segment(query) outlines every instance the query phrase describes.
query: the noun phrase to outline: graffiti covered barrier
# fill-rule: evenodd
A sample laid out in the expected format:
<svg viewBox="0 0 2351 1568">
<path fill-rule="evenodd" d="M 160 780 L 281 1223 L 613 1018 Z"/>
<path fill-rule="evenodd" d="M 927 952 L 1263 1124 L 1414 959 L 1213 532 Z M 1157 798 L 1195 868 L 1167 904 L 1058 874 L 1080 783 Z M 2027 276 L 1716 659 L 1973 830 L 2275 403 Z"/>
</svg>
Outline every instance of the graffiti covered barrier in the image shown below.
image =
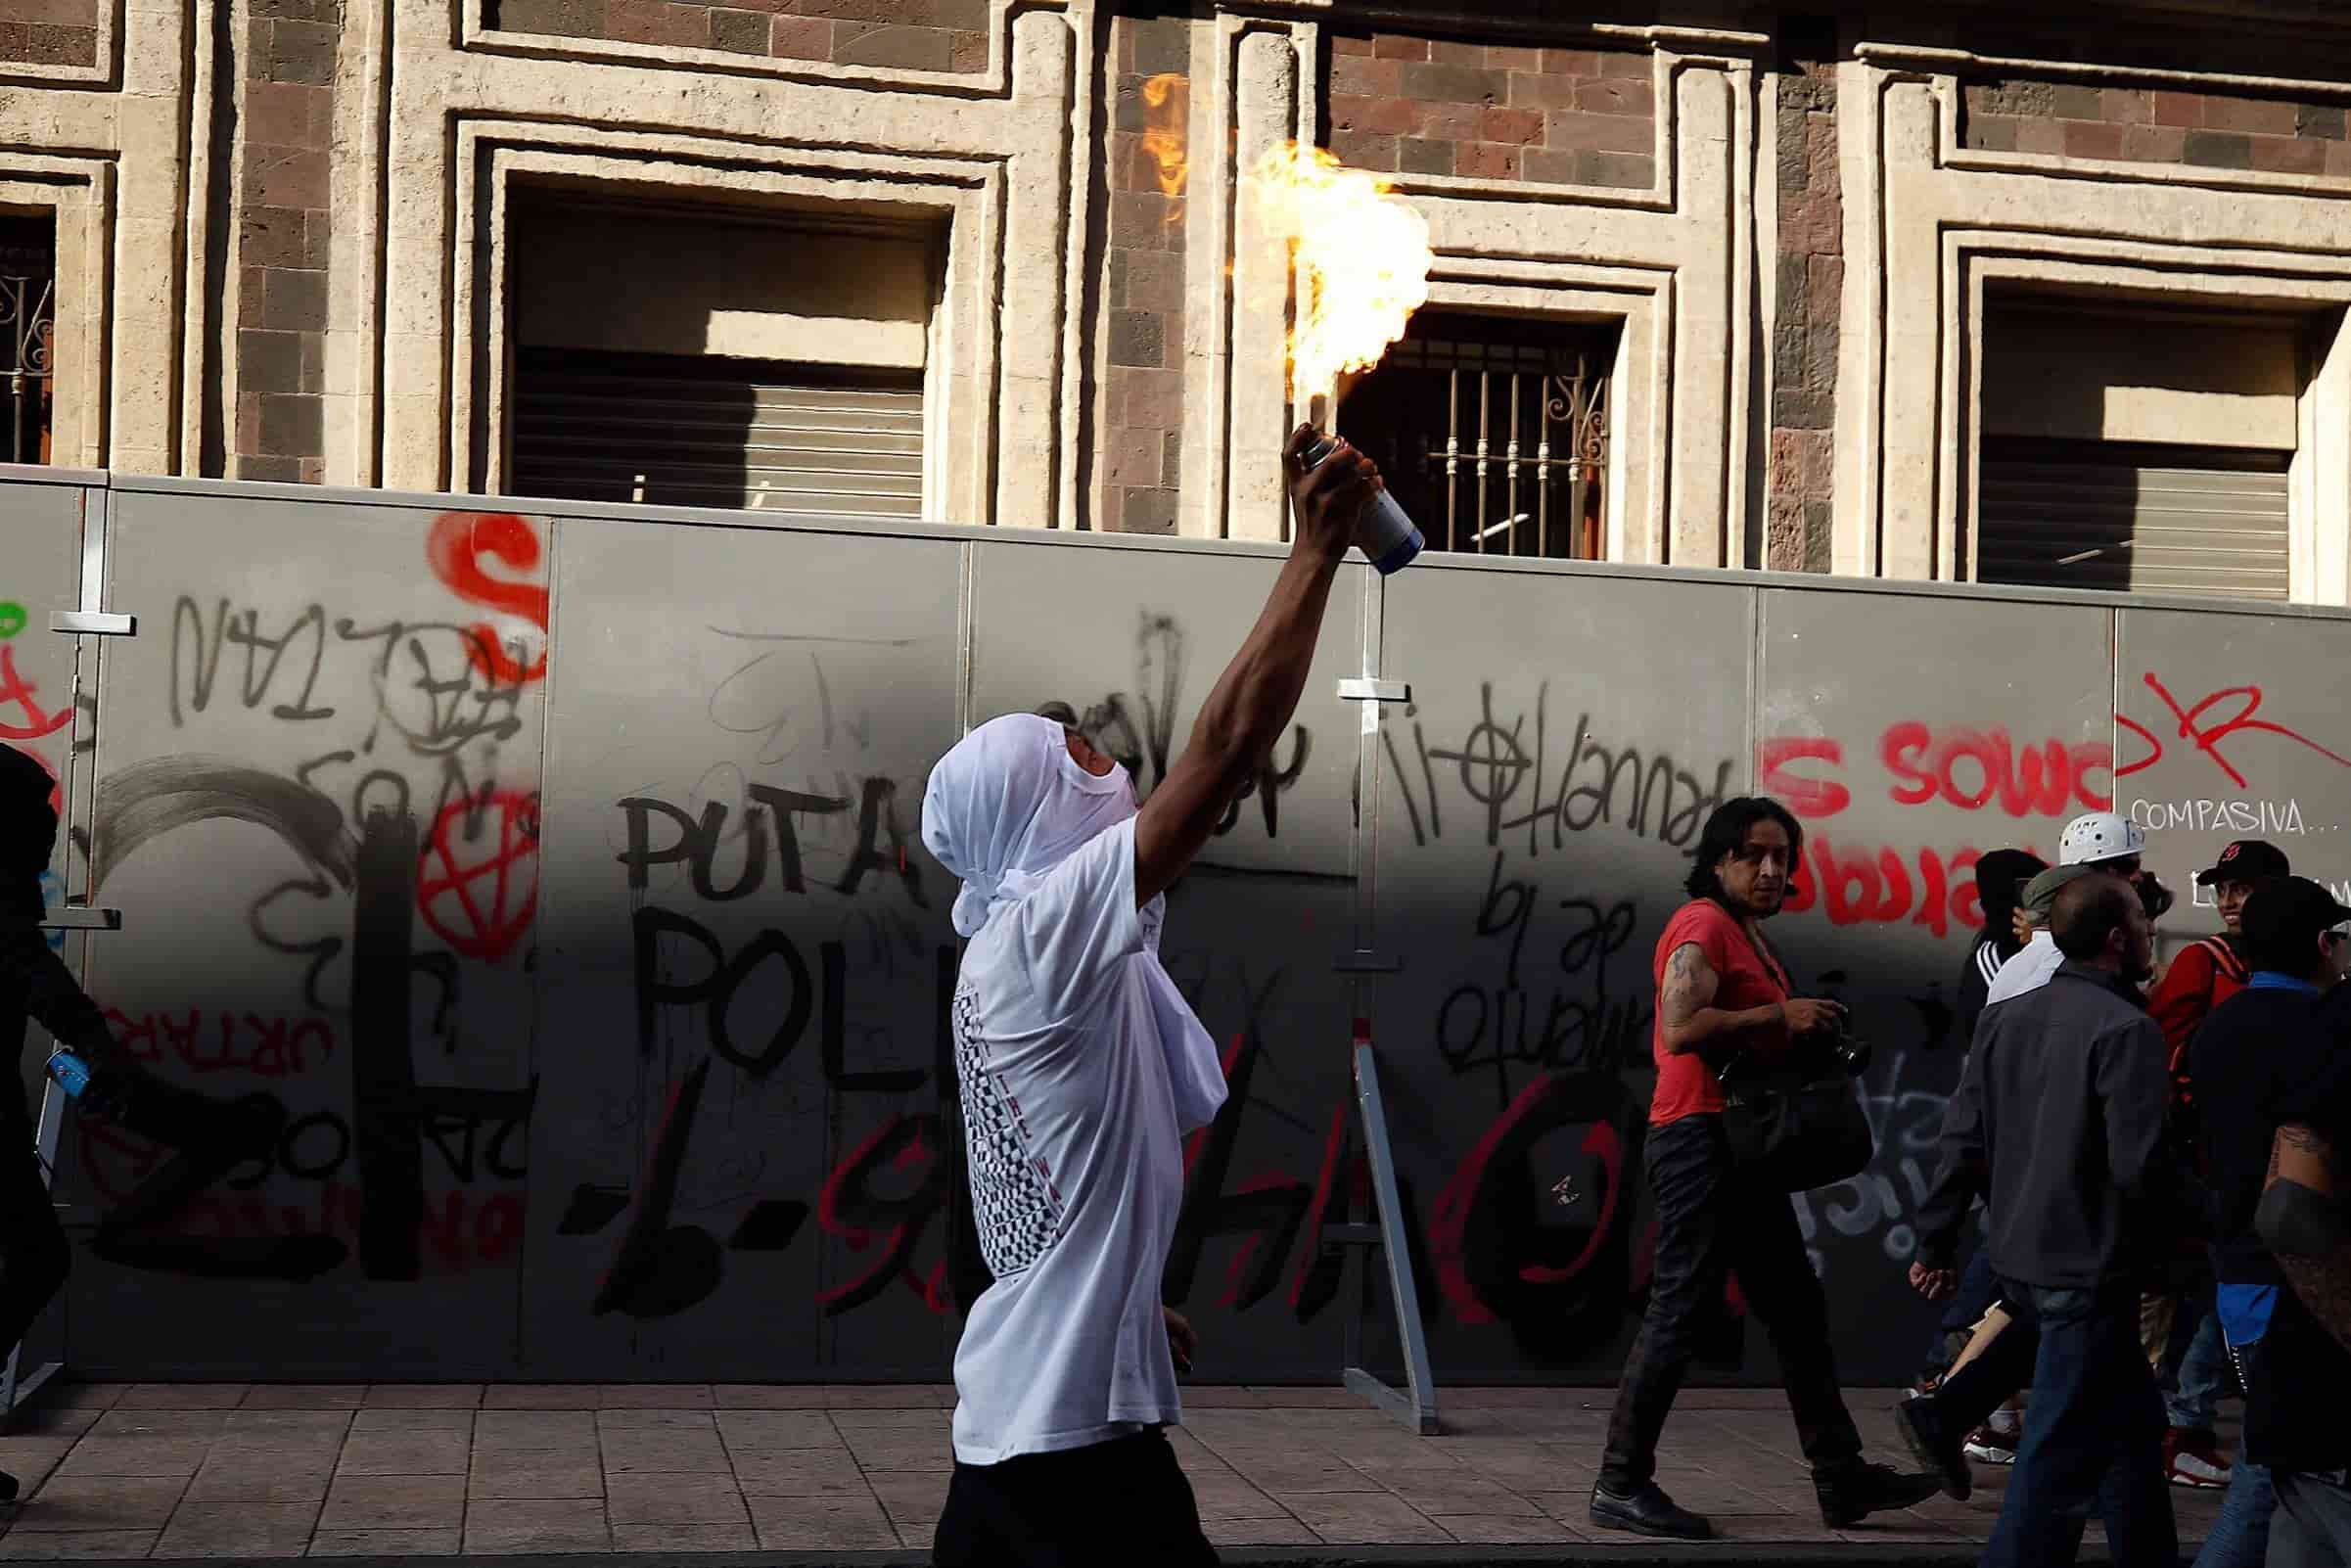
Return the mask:
<svg viewBox="0 0 2351 1568">
<path fill-rule="evenodd" d="M 77 775 L 59 887 L 124 910 L 123 929 L 86 940 L 88 983 L 128 1048 L 177 1083 L 278 1102 L 285 1128 L 270 1155 L 192 1180 L 166 1151 L 104 1126 L 69 1130 L 60 1177 L 85 1251 L 70 1284 L 70 1358 L 100 1376 L 942 1379 L 974 1276 L 957 1243 L 950 884 L 916 833 L 928 765 L 972 720 L 1061 701 L 1149 795 L 1262 600 L 1276 553 L 1260 547 L 555 506 L 519 513 L 425 498 L 125 480 L 0 488 L 27 626 L 0 640 L 0 721 Z M 1880 1151 L 1862 1177 L 1794 1199 L 1854 1379 L 1906 1375 L 1932 1318 L 1902 1285 L 1943 1107 L 1960 1069 L 1952 989 L 1981 912 L 1971 868 L 2004 845 L 2051 853 L 2065 818 L 2110 802 L 2152 828 L 2152 864 L 2182 895 L 2167 939 L 2216 927 L 2187 890 L 2227 838 L 2265 830 L 2309 873 L 2341 885 L 2350 738 L 2324 682 L 2351 639 L 2342 615 L 1429 557 L 1384 588 L 1382 669 L 1412 697 L 1367 715 L 1334 689 L 1360 669 L 1369 574 L 1348 568 L 1297 719 L 1172 899 L 1165 957 L 1223 1048 L 1230 1101 L 1186 1146 L 1187 1198 L 1165 1288 L 1203 1330 L 1203 1378 L 1328 1378 L 1339 1361 L 1338 1273 L 1316 1239 L 1361 1178 L 1343 1152 L 1354 866 L 1376 870 L 1377 948 L 1400 965 L 1372 1004 L 1433 1359 L 1446 1379 L 1611 1379 L 1647 1290 L 1650 1220 L 1638 1173 L 1649 1086 L 1650 957 L 1711 807 L 1750 788 L 1778 795 L 1808 829 L 1796 898 L 1773 933 L 1808 990 L 1845 998 L 1876 1054 L 1862 1086 Z M 41 628 L 48 608 L 75 602 L 83 516 L 104 516 L 103 607 L 139 618 L 97 658 Z M 1731 1291 L 1710 1376 L 1772 1375 Z M 1377 798 L 1359 800 L 1367 733 Z"/>
</svg>

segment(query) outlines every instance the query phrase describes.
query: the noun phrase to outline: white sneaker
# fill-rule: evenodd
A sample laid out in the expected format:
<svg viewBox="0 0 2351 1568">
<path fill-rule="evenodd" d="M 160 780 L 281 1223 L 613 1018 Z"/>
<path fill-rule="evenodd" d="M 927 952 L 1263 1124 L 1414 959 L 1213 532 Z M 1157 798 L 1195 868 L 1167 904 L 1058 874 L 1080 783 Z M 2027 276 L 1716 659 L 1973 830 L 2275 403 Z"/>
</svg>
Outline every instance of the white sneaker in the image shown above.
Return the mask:
<svg viewBox="0 0 2351 1568">
<path fill-rule="evenodd" d="M 1962 1452 L 1969 1460 L 1987 1464 L 2011 1465 L 2015 1462 L 2019 1437 L 2016 1432 L 2003 1432 L 1986 1425 L 1979 1427 L 1969 1434 L 1962 1446 Z"/>
</svg>

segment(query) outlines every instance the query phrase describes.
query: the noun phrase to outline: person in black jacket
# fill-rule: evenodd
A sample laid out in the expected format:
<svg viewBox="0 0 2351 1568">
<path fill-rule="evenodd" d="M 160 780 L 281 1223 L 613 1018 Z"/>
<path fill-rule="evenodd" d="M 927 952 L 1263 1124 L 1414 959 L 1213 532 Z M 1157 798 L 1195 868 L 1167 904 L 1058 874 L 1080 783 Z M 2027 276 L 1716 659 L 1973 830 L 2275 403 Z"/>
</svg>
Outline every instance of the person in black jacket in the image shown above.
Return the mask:
<svg viewBox="0 0 2351 1568">
<path fill-rule="evenodd" d="M 2050 984 L 1988 1008 L 1944 1129 L 1945 1163 L 1918 1218 L 1921 1245 L 1913 1282 L 1932 1300 L 1957 1285 L 1954 1258 L 1963 1218 L 1979 1196 L 1990 1203 L 1992 1266 L 2019 1326 L 2039 1336 L 2024 1439 L 1984 1561 L 1987 1568 L 2073 1563 L 2091 1505 L 2099 1508 L 2117 1565 L 2177 1568 L 2177 1530 L 2161 1468 L 2163 1414 L 2150 1367 L 2138 1349 L 2138 1296 L 2142 1274 L 2160 1254 L 2175 1178 L 2163 1142 L 2168 1086 L 2161 1030 L 2146 1013 L 2137 988 L 2153 972 L 2152 929 L 2139 898 L 2121 878 L 2089 874 L 2057 893 L 2051 924 L 2064 962 Z"/>
<path fill-rule="evenodd" d="M 95 1058 L 113 1060 L 119 1052 L 101 1013 L 42 935 L 45 906 L 40 881 L 52 858 L 58 824 L 50 800 L 54 781 L 37 760 L 11 747 L 0 746 L 0 1047 L 8 1059 L 7 1083 L 0 1085 L 0 1358 L 13 1348 L 66 1281 L 71 1251 L 56 1217 L 37 1152 L 32 1115 L 17 1066 L 29 1019 L 37 1020 L 58 1041 Z M 17 1480 L 0 1471 L 0 1500 L 17 1496 Z"/>
<path fill-rule="evenodd" d="M 2016 916 L 2025 884 L 2049 867 L 2046 861 L 2027 851 L 2008 849 L 1985 853 L 1975 865 L 1974 878 L 1984 921 L 1961 966 L 1956 1004 L 1957 1023 L 1961 1040 L 1971 1043 L 1990 986 L 2003 964 L 2024 945 L 2016 934 Z"/>
<path fill-rule="evenodd" d="M 2269 1329 L 2286 1275 L 2257 1226 L 2278 1129 L 2307 1105 L 2325 1100 L 2328 1084 L 2351 1083 L 2351 1062 L 2325 1020 L 2326 994 L 2338 975 L 2344 943 L 2334 928 L 2351 919 L 2351 912 L 2323 886 L 2304 878 L 2281 876 L 2257 881 L 2243 901 L 2236 945 L 2250 972 L 2248 983 L 2217 1006 L 2192 1036 L 2190 1070 L 2197 1088 L 2199 1149 L 2214 1202 L 2211 1254 L 2220 1333 L 2251 1398 L 2275 1369 L 2290 1379 L 2302 1376 L 2302 1364 L 2272 1362 Z M 2249 1413 L 2248 1428 L 2231 1478 L 2227 1499 L 2198 1559 L 2198 1568 L 2250 1568 L 2264 1562 L 2277 1499 L 2269 1467 L 2255 1453 L 2259 1432 Z"/>
</svg>

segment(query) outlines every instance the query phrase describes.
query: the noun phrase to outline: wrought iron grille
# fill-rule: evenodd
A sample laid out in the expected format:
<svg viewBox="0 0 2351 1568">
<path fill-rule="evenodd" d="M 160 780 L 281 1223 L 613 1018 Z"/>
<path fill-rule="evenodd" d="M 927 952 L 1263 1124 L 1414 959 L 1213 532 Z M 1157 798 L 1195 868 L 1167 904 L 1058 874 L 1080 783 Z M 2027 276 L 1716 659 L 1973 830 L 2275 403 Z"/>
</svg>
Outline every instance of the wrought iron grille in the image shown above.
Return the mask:
<svg viewBox="0 0 2351 1568">
<path fill-rule="evenodd" d="M 1603 555 L 1608 369 L 1615 355 L 1613 326 L 1423 312 L 1377 368 L 1347 392 L 1339 428 L 1379 464 L 1391 490 L 1420 526 L 1433 549 L 1596 560 Z"/>
<path fill-rule="evenodd" d="M 7 390 L 7 438 L 0 456 L 12 463 L 47 463 L 50 458 L 55 287 L 53 254 L 45 234 L 39 237 L 0 231 L 0 378 Z"/>
</svg>

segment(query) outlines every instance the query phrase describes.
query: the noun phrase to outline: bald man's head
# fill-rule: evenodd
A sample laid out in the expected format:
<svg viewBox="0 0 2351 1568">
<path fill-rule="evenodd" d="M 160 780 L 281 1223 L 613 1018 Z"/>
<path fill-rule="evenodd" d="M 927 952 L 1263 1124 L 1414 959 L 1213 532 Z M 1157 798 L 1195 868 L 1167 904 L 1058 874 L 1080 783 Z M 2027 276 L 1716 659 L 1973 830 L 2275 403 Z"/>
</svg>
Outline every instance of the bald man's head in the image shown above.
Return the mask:
<svg viewBox="0 0 2351 1568">
<path fill-rule="evenodd" d="M 2148 978 L 2153 972 L 2151 930 L 2141 899 L 2129 882 L 2113 875 L 2101 874 L 2080 877 L 2059 890 L 2051 913 L 2051 932 L 2060 951 L 2070 960 L 2105 968 L 2136 984 Z"/>
</svg>

